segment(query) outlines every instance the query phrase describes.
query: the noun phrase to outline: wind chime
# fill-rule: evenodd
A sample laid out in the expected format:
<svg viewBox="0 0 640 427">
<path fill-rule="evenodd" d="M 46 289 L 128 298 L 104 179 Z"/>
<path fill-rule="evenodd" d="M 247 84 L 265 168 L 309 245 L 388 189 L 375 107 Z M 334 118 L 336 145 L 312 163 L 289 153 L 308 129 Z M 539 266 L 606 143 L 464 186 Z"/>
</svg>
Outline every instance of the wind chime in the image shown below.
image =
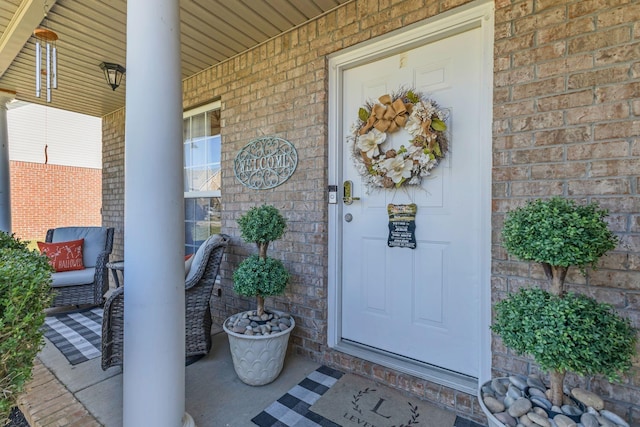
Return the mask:
<svg viewBox="0 0 640 427">
<path fill-rule="evenodd" d="M 57 89 L 57 51 L 56 42 L 58 38 L 57 34 L 53 31 L 45 27 L 35 29 L 33 33 L 36 39 L 36 48 L 35 52 L 36 66 L 35 74 L 36 80 L 36 97 L 40 98 L 42 90 L 42 76 L 45 75 L 46 87 L 46 102 L 51 103 L 51 89 Z M 42 68 L 42 57 L 44 53 L 46 58 L 45 69 Z M 46 21 L 47 13 L 47 6 L 45 2 L 44 6 L 45 10 L 44 18 Z"/>
</svg>

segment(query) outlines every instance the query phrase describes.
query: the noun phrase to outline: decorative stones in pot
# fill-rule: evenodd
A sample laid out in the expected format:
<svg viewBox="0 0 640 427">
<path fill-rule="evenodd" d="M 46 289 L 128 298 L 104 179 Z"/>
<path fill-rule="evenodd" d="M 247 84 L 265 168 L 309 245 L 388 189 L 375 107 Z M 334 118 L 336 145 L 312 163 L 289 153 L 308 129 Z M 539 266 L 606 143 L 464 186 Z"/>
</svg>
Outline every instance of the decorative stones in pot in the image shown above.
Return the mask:
<svg viewBox="0 0 640 427">
<path fill-rule="evenodd" d="M 580 388 L 571 389 L 570 396 L 565 395 L 562 407 L 552 405 L 548 398 L 550 392 L 538 375 L 524 376 L 520 374 L 508 377 L 496 378 L 481 385 L 478 391 L 478 400 L 489 422 L 489 427 L 514 427 L 518 426 L 541 427 L 575 427 L 579 424 L 584 427 L 629 427 L 629 424 L 616 414 L 604 409 L 604 402 L 597 394 Z"/>
</svg>

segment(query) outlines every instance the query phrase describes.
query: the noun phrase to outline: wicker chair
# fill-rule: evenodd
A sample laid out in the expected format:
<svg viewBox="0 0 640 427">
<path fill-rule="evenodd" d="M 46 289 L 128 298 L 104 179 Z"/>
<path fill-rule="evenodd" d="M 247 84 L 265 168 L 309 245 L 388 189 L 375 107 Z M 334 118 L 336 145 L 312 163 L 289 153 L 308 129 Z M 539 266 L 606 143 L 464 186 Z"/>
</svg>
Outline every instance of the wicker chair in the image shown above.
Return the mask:
<svg viewBox="0 0 640 427">
<path fill-rule="evenodd" d="M 208 238 L 200 247 L 193 257 L 193 261 L 185 282 L 185 313 L 186 357 L 206 355 L 211 347 L 211 330 L 212 322 L 210 308 L 210 299 L 219 269 L 224 251 L 229 241 L 229 236 L 222 234 L 216 234 Z M 122 365 L 124 348 L 124 287 L 119 287 L 108 298 L 105 304 L 102 325 L 102 369 L 105 370 L 112 366 Z"/>
<path fill-rule="evenodd" d="M 54 296 L 52 307 L 87 304 L 96 305 L 102 305 L 104 301 L 104 295 L 109 288 L 108 271 L 106 264 L 109 260 L 113 245 L 114 229 L 103 227 L 63 227 L 48 230 L 45 239 L 47 243 L 63 242 L 80 239 L 84 239 L 83 250 L 83 263 L 85 267 L 83 270 L 68 271 L 52 273 L 52 281 L 51 286 Z"/>
</svg>

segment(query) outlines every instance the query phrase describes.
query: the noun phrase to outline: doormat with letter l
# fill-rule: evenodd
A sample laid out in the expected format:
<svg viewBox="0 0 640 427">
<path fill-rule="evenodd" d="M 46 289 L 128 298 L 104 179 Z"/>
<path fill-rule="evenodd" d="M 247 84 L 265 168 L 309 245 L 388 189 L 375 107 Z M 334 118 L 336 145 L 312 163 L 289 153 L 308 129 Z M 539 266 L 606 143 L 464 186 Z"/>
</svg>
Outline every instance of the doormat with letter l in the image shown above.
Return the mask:
<svg viewBox="0 0 640 427">
<path fill-rule="evenodd" d="M 73 365 L 95 358 L 101 355 L 101 333 L 103 312 L 102 308 L 94 308 L 92 309 L 58 314 L 45 317 L 45 323 L 43 326 L 44 336 L 55 345 L 58 349 L 66 358 Z"/>
<path fill-rule="evenodd" d="M 325 366 L 321 366 L 283 396 L 251 420 L 260 427 L 348 427 L 352 426 L 387 427 L 482 427 L 481 425 L 417 399 L 404 396 L 397 391 L 357 376 L 340 372 Z"/>
</svg>

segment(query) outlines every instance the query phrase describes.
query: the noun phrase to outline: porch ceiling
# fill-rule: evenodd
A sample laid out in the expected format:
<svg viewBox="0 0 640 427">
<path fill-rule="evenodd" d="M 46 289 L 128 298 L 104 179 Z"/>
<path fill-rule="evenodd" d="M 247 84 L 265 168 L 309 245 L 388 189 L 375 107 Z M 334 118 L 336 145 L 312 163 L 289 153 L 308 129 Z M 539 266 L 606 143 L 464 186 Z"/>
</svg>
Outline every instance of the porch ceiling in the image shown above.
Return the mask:
<svg viewBox="0 0 640 427">
<path fill-rule="evenodd" d="M 17 91 L 16 99 L 95 116 L 102 116 L 122 107 L 125 103 L 126 75 L 121 86 L 114 91 L 108 86 L 99 67 L 100 62 L 113 62 L 126 66 L 126 0 L 1 0 L 0 8 L 0 89 Z M 185 78 L 236 55 L 351 0 L 179 0 L 181 20 L 181 43 L 182 77 Z M 43 25 L 57 33 L 58 65 L 58 89 L 52 90 L 52 102 L 47 105 L 45 95 L 41 98 L 35 98 L 35 41 L 32 35 L 34 28 Z M 45 7 L 50 8 L 43 23 Z"/>
</svg>

